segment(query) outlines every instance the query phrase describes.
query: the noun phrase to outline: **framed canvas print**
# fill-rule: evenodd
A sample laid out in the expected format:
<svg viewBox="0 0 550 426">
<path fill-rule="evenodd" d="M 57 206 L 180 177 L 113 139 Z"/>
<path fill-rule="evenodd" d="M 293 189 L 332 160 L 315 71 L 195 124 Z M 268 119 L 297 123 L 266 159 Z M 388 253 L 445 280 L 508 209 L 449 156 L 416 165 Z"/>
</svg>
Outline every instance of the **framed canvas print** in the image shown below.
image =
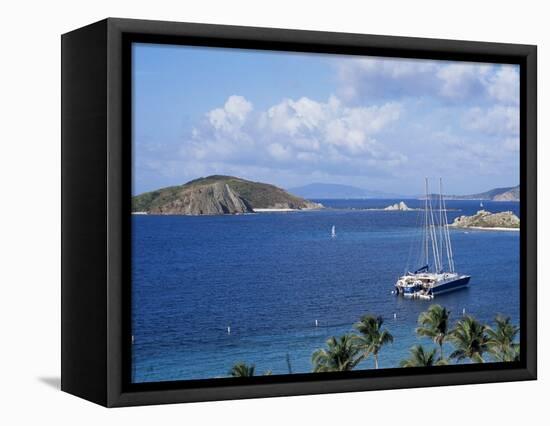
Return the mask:
<svg viewBox="0 0 550 426">
<path fill-rule="evenodd" d="M 62 389 L 105 406 L 119 406 L 536 379 L 536 46 L 117 19 L 107 19 L 62 36 Z"/>
</svg>

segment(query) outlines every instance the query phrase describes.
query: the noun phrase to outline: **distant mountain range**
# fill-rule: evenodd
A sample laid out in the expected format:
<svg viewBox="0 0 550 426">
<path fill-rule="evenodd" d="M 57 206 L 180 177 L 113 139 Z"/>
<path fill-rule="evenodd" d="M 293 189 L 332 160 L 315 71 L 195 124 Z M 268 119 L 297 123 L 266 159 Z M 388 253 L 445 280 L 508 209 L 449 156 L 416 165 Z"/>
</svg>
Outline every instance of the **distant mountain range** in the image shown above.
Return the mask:
<svg viewBox="0 0 550 426">
<path fill-rule="evenodd" d="M 518 186 L 512 187 L 497 188 L 484 192 L 475 194 L 465 195 L 444 195 L 445 199 L 466 200 L 475 200 L 498 201 L 520 201 L 520 188 L 518 184 Z M 431 194 L 436 198 L 439 194 Z M 424 196 L 418 198 L 424 199 Z"/>
<path fill-rule="evenodd" d="M 373 198 L 382 199 L 386 198 L 390 199 L 403 198 L 412 198 L 401 195 L 369 190 L 349 185 L 325 183 L 314 183 L 306 185 L 288 189 L 288 191 L 296 195 L 309 199 L 356 199 Z"/>
<path fill-rule="evenodd" d="M 424 195 L 406 195 L 369 190 L 349 185 L 325 183 L 314 183 L 306 185 L 288 189 L 288 192 L 307 199 L 363 199 L 367 198 L 386 199 L 409 199 L 413 198 L 424 199 Z M 514 187 L 495 188 L 485 192 L 475 194 L 461 195 L 445 195 L 445 199 L 466 200 L 508 201 L 519 201 L 519 185 Z M 433 198 L 439 196 L 439 194 L 432 194 Z"/>
</svg>

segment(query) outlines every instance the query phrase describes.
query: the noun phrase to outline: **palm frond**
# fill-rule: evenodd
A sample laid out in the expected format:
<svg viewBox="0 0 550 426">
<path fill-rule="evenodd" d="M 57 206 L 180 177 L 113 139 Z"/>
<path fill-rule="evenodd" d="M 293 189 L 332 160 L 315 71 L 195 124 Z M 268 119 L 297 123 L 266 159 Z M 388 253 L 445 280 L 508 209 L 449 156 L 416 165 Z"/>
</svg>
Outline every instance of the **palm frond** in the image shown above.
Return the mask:
<svg viewBox="0 0 550 426">
<path fill-rule="evenodd" d="M 354 328 L 361 334 L 355 338 L 358 346 L 363 353 L 365 359 L 371 354 L 373 354 L 375 359 L 375 365 L 378 366 L 378 354 L 383 346 L 389 343 L 393 343 L 393 337 L 388 330 L 382 329 L 383 319 L 381 316 L 363 315 L 358 323 L 354 324 Z"/>
<path fill-rule="evenodd" d="M 347 334 L 337 338 L 333 336 L 326 340 L 326 348 L 316 350 L 312 356 L 313 372 L 350 371 L 363 359 L 360 353 L 360 349 L 356 344 L 356 339 L 351 335 Z"/>
<path fill-rule="evenodd" d="M 410 358 L 405 360 L 401 361 L 400 366 L 403 367 L 428 367 L 436 365 L 436 349 L 428 350 L 430 351 L 425 350 L 423 346 L 419 345 L 414 345 L 410 350 Z"/>
<path fill-rule="evenodd" d="M 229 375 L 233 377 L 251 377 L 255 375 L 255 366 L 254 364 L 248 365 L 244 362 L 240 362 L 233 365 L 229 372 Z"/>
<path fill-rule="evenodd" d="M 483 355 L 489 350 L 487 330 L 487 326 L 479 322 L 473 316 L 467 316 L 457 322 L 449 337 L 455 348 L 455 350 L 450 357 L 460 361 L 464 359 L 469 359 L 474 362 L 484 362 Z"/>
<path fill-rule="evenodd" d="M 489 352 L 494 360 L 504 362 L 512 361 L 516 360 L 517 355 L 514 347 L 519 331 L 519 327 L 512 324 L 510 318 L 500 315 L 496 315 L 494 328 L 488 327 L 487 330 Z"/>
</svg>

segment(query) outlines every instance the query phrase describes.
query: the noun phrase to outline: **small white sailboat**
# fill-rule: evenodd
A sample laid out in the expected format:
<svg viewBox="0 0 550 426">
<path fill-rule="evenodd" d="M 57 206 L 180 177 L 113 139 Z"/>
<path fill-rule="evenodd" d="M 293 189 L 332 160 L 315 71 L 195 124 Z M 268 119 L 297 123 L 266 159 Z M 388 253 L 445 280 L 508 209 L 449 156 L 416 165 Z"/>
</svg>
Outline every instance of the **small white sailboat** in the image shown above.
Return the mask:
<svg viewBox="0 0 550 426">
<path fill-rule="evenodd" d="M 331 237 L 334 238 L 336 237 L 336 232 L 334 224 L 332 227 L 331 233 Z"/>
<path fill-rule="evenodd" d="M 482 200 L 480 203 L 480 207 L 483 208 L 484 206 Z"/>
</svg>

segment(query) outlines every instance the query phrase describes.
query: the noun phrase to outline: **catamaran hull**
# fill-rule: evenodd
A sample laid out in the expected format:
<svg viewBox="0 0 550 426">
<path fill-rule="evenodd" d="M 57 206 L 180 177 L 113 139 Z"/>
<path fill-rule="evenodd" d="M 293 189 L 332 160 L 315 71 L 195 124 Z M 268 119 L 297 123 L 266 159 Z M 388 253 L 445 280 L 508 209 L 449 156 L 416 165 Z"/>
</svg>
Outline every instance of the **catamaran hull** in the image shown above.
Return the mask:
<svg viewBox="0 0 550 426">
<path fill-rule="evenodd" d="M 454 280 L 445 282 L 437 285 L 431 288 L 431 292 L 434 296 L 437 295 L 448 292 L 460 289 L 468 286 L 470 280 L 470 276 L 464 275 Z"/>
</svg>

